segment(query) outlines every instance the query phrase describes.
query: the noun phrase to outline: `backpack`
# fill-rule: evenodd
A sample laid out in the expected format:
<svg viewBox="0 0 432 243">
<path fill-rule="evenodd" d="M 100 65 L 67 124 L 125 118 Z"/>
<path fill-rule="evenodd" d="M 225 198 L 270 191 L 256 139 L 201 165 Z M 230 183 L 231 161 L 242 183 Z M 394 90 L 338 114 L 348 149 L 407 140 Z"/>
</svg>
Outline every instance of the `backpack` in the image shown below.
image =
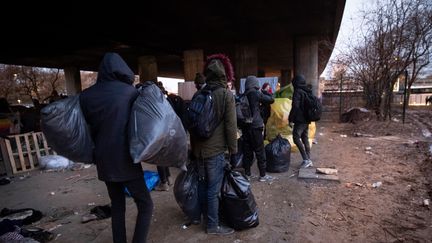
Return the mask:
<svg viewBox="0 0 432 243">
<path fill-rule="evenodd" d="M 190 132 L 197 136 L 201 138 L 207 138 L 211 137 L 216 127 L 220 124 L 221 120 L 218 116 L 217 112 L 215 108 L 213 92 L 217 89 L 223 87 L 209 88 L 207 86 L 197 92 L 193 97 L 190 103 L 186 113 L 188 122 L 188 128 Z"/>
<path fill-rule="evenodd" d="M 311 121 L 319 121 L 321 117 L 322 111 L 322 105 L 318 98 L 310 92 L 306 92 L 305 101 L 305 116 L 306 120 Z"/>
<path fill-rule="evenodd" d="M 236 98 L 236 112 L 237 120 L 238 124 L 243 125 L 251 124 L 253 120 L 253 115 L 250 108 L 249 101 L 247 97 L 247 93 L 243 93 L 245 94 L 242 94 Z"/>
</svg>

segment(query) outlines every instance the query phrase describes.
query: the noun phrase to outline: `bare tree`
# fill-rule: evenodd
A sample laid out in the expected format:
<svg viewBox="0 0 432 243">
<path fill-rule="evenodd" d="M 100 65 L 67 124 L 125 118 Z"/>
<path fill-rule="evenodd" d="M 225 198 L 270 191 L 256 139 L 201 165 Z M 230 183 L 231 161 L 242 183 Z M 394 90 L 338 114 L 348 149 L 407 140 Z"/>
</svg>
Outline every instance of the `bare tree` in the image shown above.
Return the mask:
<svg viewBox="0 0 432 243">
<path fill-rule="evenodd" d="M 50 69 L 34 67 L 28 67 L 22 66 L 18 75 L 19 75 L 17 81 L 20 92 L 21 95 L 25 95 L 32 99 L 35 98 L 40 101 L 42 101 L 49 97 L 54 90 L 58 91 L 57 90 L 62 87 L 64 88 L 64 75 L 57 69 Z"/>
<path fill-rule="evenodd" d="M 16 66 L 7 65 L 1 64 L 0 67 L 0 97 L 5 97 L 3 98 L 9 99 L 14 96 L 15 96 L 16 88 L 16 80 L 19 70 L 20 69 Z"/>
<path fill-rule="evenodd" d="M 425 66 L 429 64 L 432 41 L 431 35 L 432 33 L 431 3 L 427 0 L 385 0 L 378 2 L 376 8 L 371 11 L 365 12 L 364 16 L 366 29 L 358 45 L 352 46 L 348 51 L 338 58 L 338 62 L 348 67 L 349 75 L 362 84 L 367 107 L 374 110 L 378 119 L 382 119 L 391 118 L 391 102 L 393 94 L 393 88 L 398 78 L 406 70 L 411 70 L 410 85 L 414 82 L 417 76 Z"/>
</svg>

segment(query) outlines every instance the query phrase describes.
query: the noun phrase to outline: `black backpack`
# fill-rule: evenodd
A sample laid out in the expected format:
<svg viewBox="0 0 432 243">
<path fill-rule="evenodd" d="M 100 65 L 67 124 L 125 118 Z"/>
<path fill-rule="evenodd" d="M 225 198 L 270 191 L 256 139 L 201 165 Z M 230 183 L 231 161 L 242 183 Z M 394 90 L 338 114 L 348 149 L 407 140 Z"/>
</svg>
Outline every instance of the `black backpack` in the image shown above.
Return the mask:
<svg viewBox="0 0 432 243">
<path fill-rule="evenodd" d="M 187 109 L 187 113 L 188 127 L 189 131 L 195 135 L 201 138 L 210 138 L 216 128 L 221 122 L 221 118 L 217 116 L 217 112 L 215 108 L 213 93 L 215 90 L 222 87 L 211 88 L 207 86 L 202 89 L 198 91 L 193 97 Z"/>
<path fill-rule="evenodd" d="M 306 120 L 311 121 L 319 121 L 321 117 L 322 111 L 322 105 L 318 98 L 310 92 L 306 92 L 305 101 L 305 116 Z"/>
<path fill-rule="evenodd" d="M 244 93 L 236 97 L 236 111 L 237 121 L 239 125 L 247 125 L 252 123 L 253 119 L 253 115 L 250 108 L 249 101 L 247 95 L 247 93 Z"/>
</svg>

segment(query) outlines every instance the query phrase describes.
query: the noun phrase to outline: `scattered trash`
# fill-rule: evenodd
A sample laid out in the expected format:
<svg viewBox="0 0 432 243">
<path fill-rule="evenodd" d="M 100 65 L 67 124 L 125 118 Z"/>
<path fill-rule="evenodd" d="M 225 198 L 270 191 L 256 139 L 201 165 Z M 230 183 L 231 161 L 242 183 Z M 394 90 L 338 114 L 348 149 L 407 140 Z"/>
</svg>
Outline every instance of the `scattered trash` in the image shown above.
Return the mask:
<svg viewBox="0 0 432 243">
<path fill-rule="evenodd" d="M 356 137 L 373 137 L 373 135 L 369 134 L 363 134 L 361 133 L 357 132 L 353 134 L 355 138 Z"/>
<path fill-rule="evenodd" d="M 424 199 L 423 201 L 423 205 L 427 207 L 429 206 L 430 202 L 430 200 L 428 199 Z"/>
<path fill-rule="evenodd" d="M 89 203 L 88 202 L 88 206 L 94 206 L 96 204 L 93 202 Z"/>
<path fill-rule="evenodd" d="M 373 189 L 374 188 L 377 188 L 381 186 L 383 184 L 381 183 L 383 182 L 379 181 L 372 184 Z"/>
<path fill-rule="evenodd" d="M 365 186 L 361 183 L 355 183 L 356 186 L 360 187 L 364 187 Z"/>
<path fill-rule="evenodd" d="M 338 174 L 338 170 L 337 169 L 327 168 L 316 168 L 316 172 L 319 173 L 329 175 L 336 175 Z"/>
<path fill-rule="evenodd" d="M 397 122 L 401 121 L 400 120 L 396 118 L 392 118 L 392 121 Z"/>
<path fill-rule="evenodd" d="M 91 167 L 93 165 L 89 164 L 85 164 L 84 167 L 84 169 L 87 169 Z"/>
<path fill-rule="evenodd" d="M 288 202 L 284 200 L 283 203 L 286 204 Z"/>
<path fill-rule="evenodd" d="M 239 239 L 236 239 L 236 241 L 235 239 L 233 243 L 238 243 L 243 242 Z"/>
<path fill-rule="evenodd" d="M 58 155 L 45 155 L 47 156 L 42 156 L 39 160 L 40 167 L 41 169 L 50 170 L 50 169 L 54 170 L 58 170 L 67 169 L 71 167 L 74 163 L 68 159 L 62 156 Z"/>
<path fill-rule="evenodd" d="M 367 154 L 373 155 L 373 152 L 369 151 L 364 152 Z"/>
<path fill-rule="evenodd" d="M 372 147 L 369 146 L 364 148 L 366 149 L 364 150 L 368 151 L 372 150 Z"/>
<path fill-rule="evenodd" d="M 319 135 L 322 136 L 325 134 L 320 132 Z"/>
<path fill-rule="evenodd" d="M 184 226 L 183 224 L 181 228 L 183 229 L 187 229 L 188 228 L 184 223 Z"/>
<path fill-rule="evenodd" d="M 318 141 L 315 139 L 313 139 L 312 144 L 318 144 Z"/>
<path fill-rule="evenodd" d="M 5 185 L 10 183 L 12 181 L 8 178 L 3 178 L 1 179 L 0 180 L 0 185 Z"/>
<path fill-rule="evenodd" d="M 348 136 L 345 134 L 341 134 L 340 137 L 342 137 L 346 138 Z"/>
<path fill-rule="evenodd" d="M 55 195 L 55 192 L 50 192 L 50 195 Z"/>
<path fill-rule="evenodd" d="M 295 205 L 293 203 L 289 203 L 289 206 L 292 207 Z"/>
<path fill-rule="evenodd" d="M 422 129 L 422 133 L 424 137 L 428 138 L 432 136 L 432 133 L 427 129 Z"/>
</svg>

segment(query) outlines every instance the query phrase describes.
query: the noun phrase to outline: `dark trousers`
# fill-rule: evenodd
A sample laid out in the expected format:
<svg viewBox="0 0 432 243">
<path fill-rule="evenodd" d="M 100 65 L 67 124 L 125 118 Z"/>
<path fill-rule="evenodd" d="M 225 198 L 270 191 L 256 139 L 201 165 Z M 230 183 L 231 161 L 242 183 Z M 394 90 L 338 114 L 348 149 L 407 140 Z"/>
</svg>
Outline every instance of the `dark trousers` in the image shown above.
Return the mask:
<svg viewBox="0 0 432 243">
<path fill-rule="evenodd" d="M 263 128 L 250 128 L 248 129 L 243 129 L 242 134 L 244 137 L 244 142 L 243 146 L 244 152 L 243 167 L 245 170 L 246 175 L 250 176 L 251 172 L 251 167 L 253 163 L 254 152 L 256 157 L 258 165 L 259 172 L 261 177 L 266 175 L 266 157 L 264 147 Z"/>
<path fill-rule="evenodd" d="M 157 166 L 157 170 L 162 184 L 166 183 L 168 182 L 168 178 L 170 175 L 169 167 L 159 166 Z"/>
<path fill-rule="evenodd" d="M 136 219 L 135 229 L 133 239 L 133 243 L 145 243 L 150 226 L 153 208 L 153 203 L 149 192 L 142 176 L 142 178 L 141 178 L 130 181 L 122 182 L 105 182 L 107 187 L 109 196 L 111 200 L 112 212 L 112 225 L 113 243 L 127 243 L 125 221 L 125 212 L 126 208 L 125 203 L 125 193 L 124 189 L 126 186 L 136 204 L 138 213 Z"/>
<path fill-rule="evenodd" d="M 308 136 L 308 128 L 309 124 L 297 123 L 294 124 L 293 133 L 293 140 L 300 152 L 303 160 L 311 159 L 310 158 L 310 146 Z"/>
<path fill-rule="evenodd" d="M 222 153 L 215 156 L 203 160 L 205 167 L 205 180 L 200 180 L 198 187 L 199 198 L 202 206 L 201 210 L 204 215 L 207 210 L 207 228 L 213 228 L 219 226 L 219 194 L 221 189 L 224 172 L 225 163 L 224 154 Z M 208 206 L 202 205 L 203 202 Z"/>
</svg>

